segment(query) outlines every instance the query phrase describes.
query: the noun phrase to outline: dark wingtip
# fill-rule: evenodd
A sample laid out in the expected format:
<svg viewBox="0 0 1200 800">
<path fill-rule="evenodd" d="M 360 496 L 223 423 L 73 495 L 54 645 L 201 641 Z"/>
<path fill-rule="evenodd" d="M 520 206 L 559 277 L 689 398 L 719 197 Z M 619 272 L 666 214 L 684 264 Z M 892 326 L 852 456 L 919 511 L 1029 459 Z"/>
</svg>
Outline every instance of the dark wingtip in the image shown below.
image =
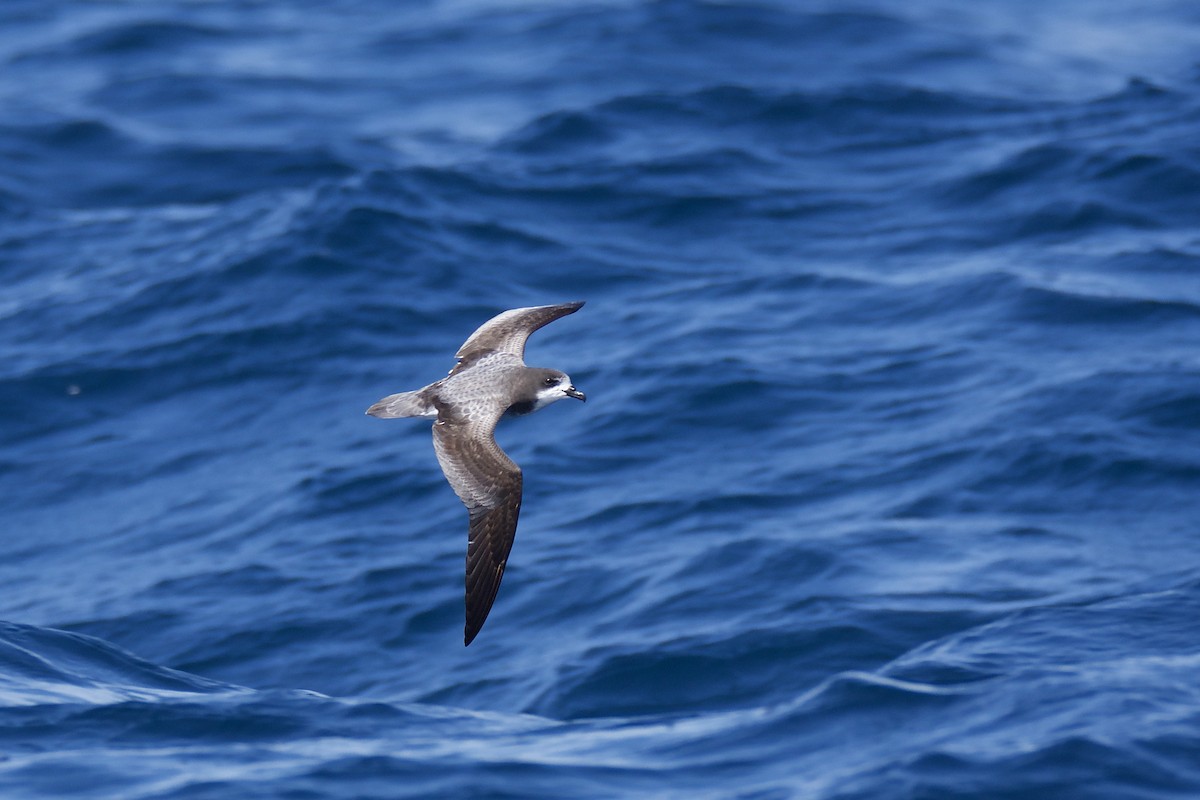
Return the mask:
<svg viewBox="0 0 1200 800">
<path fill-rule="evenodd" d="M 482 629 L 488 615 L 484 614 L 482 619 L 473 616 L 468 609 L 464 624 L 464 647 L 469 646 L 475 639 Z"/>
</svg>

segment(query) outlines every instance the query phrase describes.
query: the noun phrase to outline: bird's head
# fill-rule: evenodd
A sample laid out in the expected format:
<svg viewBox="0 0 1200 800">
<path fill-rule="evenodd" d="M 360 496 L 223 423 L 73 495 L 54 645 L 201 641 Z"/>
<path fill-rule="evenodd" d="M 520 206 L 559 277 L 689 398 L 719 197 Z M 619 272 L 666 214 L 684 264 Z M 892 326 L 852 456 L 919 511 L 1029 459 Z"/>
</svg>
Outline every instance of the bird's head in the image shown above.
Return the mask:
<svg viewBox="0 0 1200 800">
<path fill-rule="evenodd" d="M 586 395 L 574 386 L 569 376 L 560 371 L 551 369 L 537 369 L 531 377 L 534 379 L 534 398 L 532 410 L 537 410 L 559 400 L 569 397 L 582 401 L 586 401 Z"/>
</svg>

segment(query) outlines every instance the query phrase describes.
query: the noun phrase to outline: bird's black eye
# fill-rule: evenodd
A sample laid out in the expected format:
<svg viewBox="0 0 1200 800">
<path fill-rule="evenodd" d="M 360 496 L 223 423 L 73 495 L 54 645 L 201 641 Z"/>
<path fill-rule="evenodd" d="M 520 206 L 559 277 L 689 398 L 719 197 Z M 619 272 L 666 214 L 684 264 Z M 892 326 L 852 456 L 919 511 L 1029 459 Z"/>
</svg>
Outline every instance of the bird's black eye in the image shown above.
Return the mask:
<svg viewBox="0 0 1200 800">
<path fill-rule="evenodd" d="M 554 386 L 558 384 L 558 379 L 554 377 L 547 377 L 543 383 L 547 386 Z"/>
</svg>

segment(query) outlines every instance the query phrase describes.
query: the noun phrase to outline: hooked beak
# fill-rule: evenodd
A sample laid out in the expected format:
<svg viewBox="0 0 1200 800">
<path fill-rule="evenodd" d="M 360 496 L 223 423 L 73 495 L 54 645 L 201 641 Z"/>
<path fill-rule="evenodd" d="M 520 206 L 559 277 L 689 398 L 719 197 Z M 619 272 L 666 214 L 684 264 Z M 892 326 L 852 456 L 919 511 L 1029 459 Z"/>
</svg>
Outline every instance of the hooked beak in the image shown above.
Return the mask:
<svg viewBox="0 0 1200 800">
<path fill-rule="evenodd" d="M 586 402 L 586 395 L 577 389 L 573 385 L 564 390 L 564 392 L 567 396 Z"/>
</svg>

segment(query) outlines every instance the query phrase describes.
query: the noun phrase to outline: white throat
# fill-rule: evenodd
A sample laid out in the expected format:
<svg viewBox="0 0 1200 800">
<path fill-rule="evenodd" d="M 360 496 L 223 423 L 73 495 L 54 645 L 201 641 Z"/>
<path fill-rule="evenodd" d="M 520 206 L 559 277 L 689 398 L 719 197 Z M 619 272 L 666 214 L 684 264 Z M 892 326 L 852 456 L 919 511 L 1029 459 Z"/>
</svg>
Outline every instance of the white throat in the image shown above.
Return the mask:
<svg viewBox="0 0 1200 800">
<path fill-rule="evenodd" d="M 552 387 L 546 387 L 539 390 L 533 405 L 532 411 L 537 411 L 567 396 L 561 387 L 556 385 Z"/>
</svg>

